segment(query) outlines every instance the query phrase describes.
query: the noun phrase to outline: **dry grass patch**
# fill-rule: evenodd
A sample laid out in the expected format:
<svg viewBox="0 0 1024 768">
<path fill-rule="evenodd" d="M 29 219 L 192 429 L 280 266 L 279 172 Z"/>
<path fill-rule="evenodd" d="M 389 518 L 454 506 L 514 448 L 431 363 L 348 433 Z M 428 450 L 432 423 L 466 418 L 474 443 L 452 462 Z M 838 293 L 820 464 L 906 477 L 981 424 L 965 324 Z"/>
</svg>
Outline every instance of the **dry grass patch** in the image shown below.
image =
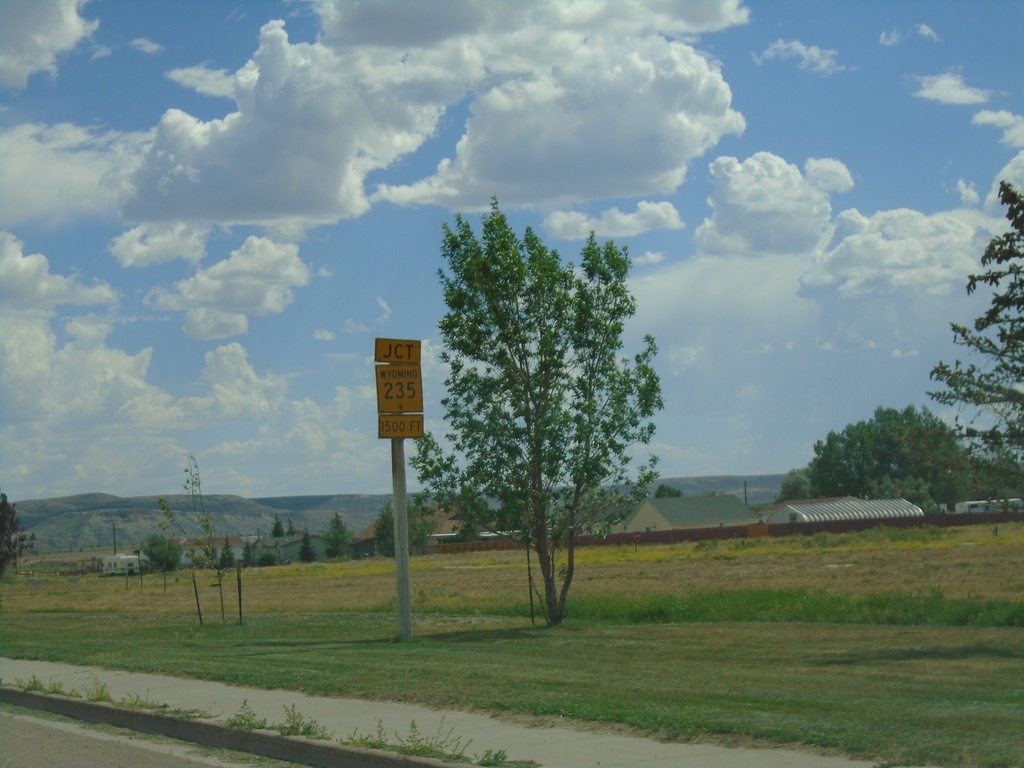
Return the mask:
<svg viewBox="0 0 1024 768">
<path fill-rule="evenodd" d="M 894 592 L 920 596 L 938 592 L 951 599 L 1020 601 L 1024 596 L 1024 522 L 992 528 L 987 526 L 876 531 L 857 534 L 736 540 L 652 546 L 589 547 L 577 550 L 577 571 L 569 602 L 570 611 L 574 598 L 660 596 L 750 590 L 820 590 L 857 597 Z M 387 610 L 395 598 L 394 561 L 379 559 L 247 569 L 243 572 L 243 611 L 251 613 Z M 169 578 L 165 593 L 161 574 L 148 574 L 142 580 L 95 576 L 67 577 L 53 575 L 45 556 L 28 557 L 21 570 L 29 573 L 3 583 L 4 611 L 116 611 L 124 613 L 188 613 L 196 609 L 190 573 L 185 570 Z M 430 612 L 488 612 L 511 604 L 528 605 L 526 560 L 520 551 L 413 557 L 410 576 L 415 610 Z M 204 612 L 220 612 L 213 574 L 199 572 L 198 580 Z M 224 580 L 229 612 L 238 613 L 234 572 Z"/>
</svg>

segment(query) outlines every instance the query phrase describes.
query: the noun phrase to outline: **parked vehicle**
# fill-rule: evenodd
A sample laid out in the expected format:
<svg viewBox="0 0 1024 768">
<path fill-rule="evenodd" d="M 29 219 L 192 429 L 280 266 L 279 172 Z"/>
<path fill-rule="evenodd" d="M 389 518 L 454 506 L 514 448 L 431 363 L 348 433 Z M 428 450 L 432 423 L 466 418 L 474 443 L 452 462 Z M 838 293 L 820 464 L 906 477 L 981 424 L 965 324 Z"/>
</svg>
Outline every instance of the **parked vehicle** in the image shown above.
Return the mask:
<svg viewBox="0 0 1024 768">
<path fill-rule="evenodd" d="M 140 569 L 140 561 L 138 555 L 117 554 L 112 556 L 107 556 L 103 558 L 103 575 L 107 576 L 126 575 L 134 575 L 138 573 Z"/>
<path fill-rule="evenodd" d="M 1018 498 L 1012 498 L 1010 499 L 1004 499 L 968 501 L 956 503 L 955 508 L 955 513 L 960 514 L 979 513 L 1002 512 L 1018 512 L 1024 509 L 1024 503 Z"/>
</svg>

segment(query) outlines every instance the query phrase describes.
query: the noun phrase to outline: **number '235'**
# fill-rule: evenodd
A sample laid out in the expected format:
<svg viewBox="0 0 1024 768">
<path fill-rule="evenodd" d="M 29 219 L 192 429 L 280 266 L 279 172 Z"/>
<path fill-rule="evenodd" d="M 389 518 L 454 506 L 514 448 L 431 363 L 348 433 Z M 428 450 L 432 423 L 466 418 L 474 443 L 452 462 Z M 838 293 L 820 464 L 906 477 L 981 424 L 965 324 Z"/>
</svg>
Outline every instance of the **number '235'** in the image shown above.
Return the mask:
<svg viewBox="0 0 1024 768">
<path fill-rule="evenodd" d="M 415 383 L 398 381 L 400 382 L 386 382 L 384 385 L 384 398 L 402 400 L 416 398 L 417 392 Z"/>
</svg>

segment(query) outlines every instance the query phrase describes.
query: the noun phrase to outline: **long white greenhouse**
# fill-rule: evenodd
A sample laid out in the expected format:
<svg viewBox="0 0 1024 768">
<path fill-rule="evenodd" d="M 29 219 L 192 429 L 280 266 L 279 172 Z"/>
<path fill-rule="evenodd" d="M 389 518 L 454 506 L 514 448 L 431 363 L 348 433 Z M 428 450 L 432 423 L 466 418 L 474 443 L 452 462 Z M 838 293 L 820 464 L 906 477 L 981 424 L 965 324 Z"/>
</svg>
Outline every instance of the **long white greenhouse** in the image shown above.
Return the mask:
<svg viewBox="0 0 1024 768">
<path fill-rule="evenodd" d="M 828 521 L 917 517 L 925 515 L 921 508 L 903 499 L 867 500 L 852 498 L 838 500 L 784 505 L 773 512 L 768 519 L 767 523 L 818 522 Z"/>
</svg>

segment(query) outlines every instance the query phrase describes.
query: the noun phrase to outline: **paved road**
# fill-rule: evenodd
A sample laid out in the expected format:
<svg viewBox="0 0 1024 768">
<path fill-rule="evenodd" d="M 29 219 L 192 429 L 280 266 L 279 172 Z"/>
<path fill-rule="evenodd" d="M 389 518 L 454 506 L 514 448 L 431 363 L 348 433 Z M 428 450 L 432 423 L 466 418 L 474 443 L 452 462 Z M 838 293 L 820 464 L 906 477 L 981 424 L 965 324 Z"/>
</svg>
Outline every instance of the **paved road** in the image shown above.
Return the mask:
<svg viewBox="0 0 1024 768">
<path fill-rule="evenodd" d="M 0 768 L 237 768 L 254 766 L 252 756 L 241 756 L 233 760 L 219 752 L 217 757 L 192 745 L 95 729 L 63 721 L 43 719 L 0 710 Z M 285 763 L 263 761 L 259 765 L 284 767 Z"/>
</svg>

